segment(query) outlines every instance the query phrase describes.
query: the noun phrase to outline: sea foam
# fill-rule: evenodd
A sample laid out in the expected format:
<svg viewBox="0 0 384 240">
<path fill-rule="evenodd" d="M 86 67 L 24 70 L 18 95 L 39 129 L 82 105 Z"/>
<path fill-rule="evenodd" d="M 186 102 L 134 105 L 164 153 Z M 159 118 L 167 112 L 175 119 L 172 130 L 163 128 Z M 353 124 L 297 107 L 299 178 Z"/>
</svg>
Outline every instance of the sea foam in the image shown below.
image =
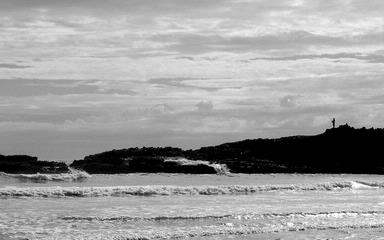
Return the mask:
<svg viewBox="0 0 384 240">
<path fill-rule="evenodd" d="M 318 212 L 298 212 L 276 213 L 258 213 L 236 214 L 214 215 L 197 215 L 171 216 L 163 215 L 165 216 L 145 217 L 123 216 L 108 217 L 96 216 L 64 216 L 59 219 L 70 221 L 90 221 L 113 222 L 117 221 L 126 222 L 133 221 L 131 222 L 144 221 L 154 222 L 169 221 L 190 221 L 213 220 L 219 220 L 223 219 L 232 220 L 256 220 L 278 218 L 329 218 L 352 217 L 365 216 L 363 217 L 372 216 L 384 215 L 384 211 L 375 211 L 340 211 Z"/>
<path fill-rule="evenodd" d="M 217 174 L 226 174 L 224 175 L 230 174 L 230 171 L 226 164 L 223 164 L 211 163 L 207 161 L 199 160 L 191 160 L 184 158 L 168 158 L 164 160 L 166 161 L 164 162 L 174 162 L 180 165 L 185 165 L 183 166 L 190 165 L 205 165 L 211 167 L 215 170 Z"/>
<path fill-rule="evenodd" d="M 0 197 L 4 198 L 21 197 L 41 197 L 45 198 L 76 197 L 104 197 L 111 196 L 115 197 L 134 196 L 162 196 L 185 195 L 236 195 L 255 194 L 259 192 L 284 191 L 335 191 L 356 189 L 356 182 L 335 182 L 333 183 L 312 184 L 276 185 L 262 185 L 258 186 L 238 185 L 208 186 L 181 186 L 163 185 L 135 186 L 119 186 L 97 187 L 30 187 L 26 188 L 18 187 L 8 187 L 0 188 Z M 359 183 L 363 185 L 371 186 L 369 183 Z M 375 183 L 375 187 L 379 187 L 379 183 Z M 384 186 L 382 183 L 380 187 Z"/>
<path fill-rule="evenodd" d="M 353 223 L 341 222 L 334 225 L 328 224 L 325 222 L 322 224 L 297 224 L 289 222 L 270 226 L 265 226 L 245 224 L 227 223 L 222 223 L 222 225 L 199 226 L 189 227 L 179 227 L 175 228 L 165 227 L 159 227 L 156 229 L 151 228 L 144 230 L 126 230 L 115 232 L 111 232 L 99 234 L 95 234 L 91 237 L 88 235 L 80 232 L 71 239 L 82 239 L 107 240 L 144 240 L 167 239 L 183 239 L 213 237 L 217 238 L 231 236 L 230 238 L 238 237 L 255 234 L 277 233 L 286 232 L 300 232 L 308 230 L 319 230 L 324 231 L 331 230 L 374 229 L 383 228 L 384 224 L 380 221 L 370 223 Z M 67 239 L 68 235 L 61 238 L 59 237 L 54 239 Z"/>
<path fill-rule="evenodd" d="M 52 174 L 45 174 L 41 173 L 33 174 L 11 174 L 0 172 L 0 176 L 4 177 L 20 179 L 21 180 L 31 181 L 36 182 L 59 181 L 77 181 L 85 179 L 91 177 L 89 174 L 83 171 L 78 170 L 74 169 L 69 169 L 72 171 L 68 173 Z"/>
</svg>

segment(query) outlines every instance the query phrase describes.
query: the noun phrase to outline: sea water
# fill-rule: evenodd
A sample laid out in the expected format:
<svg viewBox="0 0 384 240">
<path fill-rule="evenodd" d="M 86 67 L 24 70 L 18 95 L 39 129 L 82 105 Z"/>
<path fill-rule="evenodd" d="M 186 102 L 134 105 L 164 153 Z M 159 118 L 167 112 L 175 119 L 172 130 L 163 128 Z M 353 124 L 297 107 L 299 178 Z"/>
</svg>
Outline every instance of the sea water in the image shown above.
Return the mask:
<svg viewBox="0 0 384 240">
<path fill-rule="evenodd" d="M 36 174 L 32 175 L 0 173 L 0 239 L 203 239 L 358 239 L 384 239 L 384 177 L 377 175 L 278 174 L 237 174 L 215 175 L 161 174 L 141 174 L 91 175 L 81 172 L 75 172 L 71 174 L 53 175 Z"/>
</svg>

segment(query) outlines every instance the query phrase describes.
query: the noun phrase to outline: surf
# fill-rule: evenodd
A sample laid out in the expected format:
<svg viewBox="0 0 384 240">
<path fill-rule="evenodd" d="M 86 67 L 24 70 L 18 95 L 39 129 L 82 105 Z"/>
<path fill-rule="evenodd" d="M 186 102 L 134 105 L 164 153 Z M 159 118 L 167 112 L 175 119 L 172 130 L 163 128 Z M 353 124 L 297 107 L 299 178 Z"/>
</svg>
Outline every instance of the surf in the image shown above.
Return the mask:
<svg viewBox="0 0 384 240">
<path fill-rule="evenodd" d="M 376 189 L 362 187 L 363 185 L 370 186 L 371 183 L 358 183 L 351 181 L 341 182 L 311 184 L 274 185 L 231 185 L 209 186 L 186 186 L 164 185 L 130 186 L 117 186 L 95 187 L 63 187 L 59 186 L 53 187 L 15 187 L 9 186 L 0 188 L 0 198 L 27 197 L 57 198 L 66 197 L 118 197 L 141 196 L 145 197 L 166 196 L 189 195 L 239 195 L 256 194 L 262 192 L 295 191 L 330 191 L 353 190 Z M 382 188 L 384 184 L 372 183 L 377 188 Z"/>
<path fill-rule="evenodd" d="M 47 182 L 52 181 L 59 182 L 63 182 L 80 181 L 91 177 L 91 175 L 83 171 L 75 169 L 70 168 L 70 173 L 50 174 L 37 173 L 35 174 L 12 174 L 1 172 L 0 173 L 0 177 L 12 178 L 17 179 L 24 181 L 39 182 Z"/>
</svg>

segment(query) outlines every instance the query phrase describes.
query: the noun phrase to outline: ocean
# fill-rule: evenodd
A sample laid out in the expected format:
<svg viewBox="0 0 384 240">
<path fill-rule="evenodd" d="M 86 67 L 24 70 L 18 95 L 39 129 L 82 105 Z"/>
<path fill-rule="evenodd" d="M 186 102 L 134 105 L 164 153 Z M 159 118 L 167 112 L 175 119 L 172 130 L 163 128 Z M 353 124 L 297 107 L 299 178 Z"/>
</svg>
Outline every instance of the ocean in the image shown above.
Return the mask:
<svg viewBox="0 0 384 240">
<path fill-rule="evenodd" d="M 377 175 L 323 174 L 232 174 L 210 175 L 168 174 L 145 174 L 89 175 L 83 172 L 74 171 L 70 174 L 47 175 L 41 174 L 29 175 L 0 173 L 0 239 L 141 239 L 194 239 L 198 240 L 227 239 L 384 239 L 384 177 Z"/>
</svg>

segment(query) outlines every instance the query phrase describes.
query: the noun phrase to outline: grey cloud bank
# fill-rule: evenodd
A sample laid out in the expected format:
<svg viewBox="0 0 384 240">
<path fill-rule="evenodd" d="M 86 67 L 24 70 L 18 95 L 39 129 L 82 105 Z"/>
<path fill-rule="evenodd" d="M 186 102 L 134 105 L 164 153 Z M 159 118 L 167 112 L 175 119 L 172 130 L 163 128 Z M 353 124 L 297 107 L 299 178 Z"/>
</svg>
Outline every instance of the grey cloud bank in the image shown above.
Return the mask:
<svg viewBox="0 0 384 240">
<path fill-rule="evenodd" d="M 31 66 L 22 65 L 10 63 L 0 63 L 0 68 L 7 69 L 18 69 L 31 68 Z"/>
</svg>

